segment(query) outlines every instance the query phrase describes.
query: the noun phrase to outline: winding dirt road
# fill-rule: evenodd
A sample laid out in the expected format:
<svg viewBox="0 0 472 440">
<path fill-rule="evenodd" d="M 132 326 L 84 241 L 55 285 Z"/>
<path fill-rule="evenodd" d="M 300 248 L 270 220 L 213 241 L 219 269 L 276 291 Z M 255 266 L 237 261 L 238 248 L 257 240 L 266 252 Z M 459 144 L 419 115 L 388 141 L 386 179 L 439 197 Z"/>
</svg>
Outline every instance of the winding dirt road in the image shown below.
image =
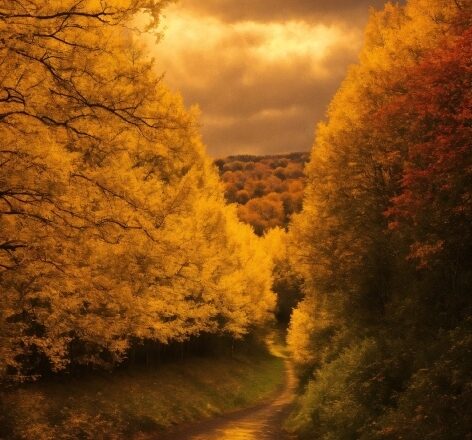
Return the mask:
<svg viewBox="0 0 472 440">
<path fill-rule="evenodd" d="M 284 387 L 280 394 L 271 401 L 251 408 L 240 411 L 215 419 L 206 421 L 186 428 L 179 432 L 175 432 L 167 439 L 178 440 L 288 440 L 293 438 L 282 429 L 282 424 L 287 413 L 294 398 L 296 383 L 295 375 L 289 362 L 287 360 L 286 365 L 286 382 Z"/>
</svg>

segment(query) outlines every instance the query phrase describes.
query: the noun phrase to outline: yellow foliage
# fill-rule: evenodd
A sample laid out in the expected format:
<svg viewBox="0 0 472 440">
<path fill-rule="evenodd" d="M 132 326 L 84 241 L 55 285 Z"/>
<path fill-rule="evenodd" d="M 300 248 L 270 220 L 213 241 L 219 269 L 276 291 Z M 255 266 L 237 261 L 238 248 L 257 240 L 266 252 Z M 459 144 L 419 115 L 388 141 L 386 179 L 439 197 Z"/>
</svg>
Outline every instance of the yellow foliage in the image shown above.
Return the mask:
<svg viewBox="0 0 472 440">
<path fill-rule="evenodd" d="M 33 374 L 27 360 L 47 361 L 53 370 L 64 369 L 68 363 L 101 364 L 120 361 L 126 356 L 130 340 L 180 341 L 205 332 L 229 334 L 237 338 L 269 319 L 274 305 L 271 283 L 271 260 L 249 228 L 239 223 L 233 209 L 225 206 L 220 183 L 201 142 L 194 112 L 185 110 L 181 97 L 167 90 L 132 26 L 138 13 L 147 13 L 156 21 L 166 0 L 81 1 L 36 1 L 0 2 L 0 54 L 3 74 L 0 80 L 0 279 L 0 376 L 15 375 L 19 378 Z"/>
<path fill-rule="evenodd" d="M 290 253 L 305 280 L 305 292 L 322 304 L 328 314 L 335 314 L 338 307 L 337 301 L 356 302 L 369 284 L 377 290 L 370 306 L 381 309 L 383 284 L 388 273 L 391 242 L 387 233 L 387 221 L 384 214 L 398 186 L 398 152 L 402 150 L 401 130 L 391 126 L 380 134 L 373 127 L 372 118 L 379 109 L 400 93 L 392 84 L 399 82 L 407 69 L 417 63 L 446 36 L 454 33 L 453 22 L 465 10 L 467 2 L 457 2 L 453 0 L 409 0 L 405 6 L 387 4 L 382 11 L 373 12 L 366 30 L 366 42 L 358 64 L 351 67 L 342 85 L 329 106 L 328 121 L 319 125 L 309 164 L 306 169 L 307 183 L 302 213 L 294 217 L 291 235 Z M 317 321 L 316 315 L 307 311 L 311 300 L 307 300 L 294 313 L 289 339 L 294 347 L 294 356 L 301 362 L 310 358 L 308 336 L 300 336 L 305 325 L 308 335 Z M 348 325 L 346 313 L 339 320 L 338 325 Z"/>
</svg>

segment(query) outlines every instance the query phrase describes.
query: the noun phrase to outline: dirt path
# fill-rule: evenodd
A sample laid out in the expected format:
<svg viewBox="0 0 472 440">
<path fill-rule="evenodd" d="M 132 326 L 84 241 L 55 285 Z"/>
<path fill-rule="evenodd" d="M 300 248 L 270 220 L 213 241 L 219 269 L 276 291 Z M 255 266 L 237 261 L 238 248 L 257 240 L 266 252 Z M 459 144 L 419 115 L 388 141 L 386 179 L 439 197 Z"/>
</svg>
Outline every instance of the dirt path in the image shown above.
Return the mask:
<svg viewBox="0 0 472 440">
<path fill-rule="evenodd" d="M 287 360 L 286 365 L 286 382 L 284 388 L 276 398 L 269 402 L 215 419 L 206 421 L 187 427 L 180 431 L 173 432 L 170 437 L 165 437 L 165 440 L 279 440 L 288 440 L 293 438 L 283 431 L 282 427 L 282 423 L 294 398 L 296 381 L 293 369 Z"/>
</svg>

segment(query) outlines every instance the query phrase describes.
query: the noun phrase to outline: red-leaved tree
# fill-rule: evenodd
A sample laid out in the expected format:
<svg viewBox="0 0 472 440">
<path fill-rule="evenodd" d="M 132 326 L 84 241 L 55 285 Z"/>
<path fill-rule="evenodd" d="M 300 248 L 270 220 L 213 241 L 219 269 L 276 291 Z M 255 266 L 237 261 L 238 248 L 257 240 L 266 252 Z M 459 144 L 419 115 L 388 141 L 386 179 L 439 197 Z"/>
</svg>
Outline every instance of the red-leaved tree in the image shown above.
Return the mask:
<svg viewBox="0 0 472 440">
<path fill-rule="evenodd" d="M 426 266 L 439 256 L 459 260 L 471 251 L 472 227 L 472 129 L 472 28 L 458 38 L 446 43 L 439 49 L 431 53 L 417 66 L 406 73 L 407 80 L 398 85 L 402 93 L 382 110 L 380 117 L 381 123 L 395 124 L 400 129 L 396 131 L 401 137 L 399 144 L 405 146 L 402 154 L 405 158 L 400 193 L 393 198 L 391 208 L 385 213 L 391 221 L 390 228 L 408 230 L 412 238 L 410 258 L 417 259 L 420 266 Z"/>
</svg>

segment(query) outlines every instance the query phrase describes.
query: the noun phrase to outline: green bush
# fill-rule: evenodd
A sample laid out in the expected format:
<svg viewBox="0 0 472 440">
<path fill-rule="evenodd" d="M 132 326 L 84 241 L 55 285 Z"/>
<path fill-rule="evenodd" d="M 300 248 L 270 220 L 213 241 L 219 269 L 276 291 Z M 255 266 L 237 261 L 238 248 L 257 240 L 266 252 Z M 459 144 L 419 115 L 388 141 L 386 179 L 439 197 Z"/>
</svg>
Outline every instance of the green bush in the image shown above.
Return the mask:
<svg viewBox="0 0 472 440">
<path fill-rule="evenodd" d="M 430 365 L 419 369 L 413 374 L 405 391 L 400 395 L 396 406 L 387 412 L 373 438 L 415 440 L 419 439 L 438 440 L 463 440 L 472 439 L 472 324 L 470 320 L 464 324 L 443 336 L 438 338 L 431 351 L 438 356 Z"/>
</svg>

